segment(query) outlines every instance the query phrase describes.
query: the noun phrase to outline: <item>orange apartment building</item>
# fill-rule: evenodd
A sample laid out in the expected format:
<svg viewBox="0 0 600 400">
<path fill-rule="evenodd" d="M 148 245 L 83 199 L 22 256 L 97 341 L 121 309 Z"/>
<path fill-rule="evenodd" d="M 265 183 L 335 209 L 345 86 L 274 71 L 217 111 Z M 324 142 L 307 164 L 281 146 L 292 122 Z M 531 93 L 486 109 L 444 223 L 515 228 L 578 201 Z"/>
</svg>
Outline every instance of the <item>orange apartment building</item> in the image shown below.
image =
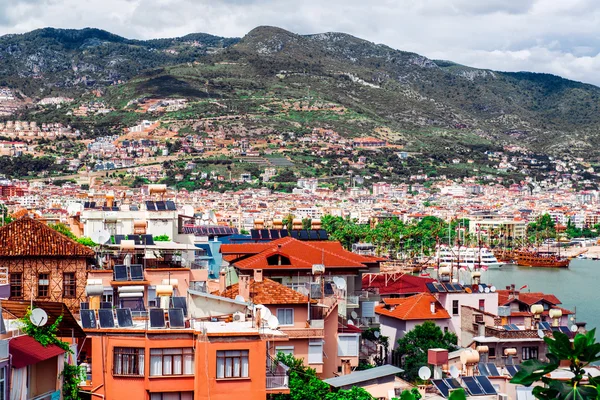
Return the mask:
<svg viewBox="0 0 600 400">
<path fill-rule="evenodd" d="M 240 282 L 225 289 L 224 274 L 221 275 L 221 296 L 233 299 L 240 296 L 253 304 L 260 304 L 266 306 L 272 315 L 277 317 L 279 329 L 288 336 L 289 341 L 282 343 L 277 343 L 268 350 L 273 358 L 279 352 L 293 355 L 304 360 L 304 364 L 316 370 L 320 377 L 332 377 L 346 369 L 358 366 L 359 360 L 359 347 L 360 333 L 354 332 L 338 334 L 338 320 L 337 299 L 332 295 L 319 300 L 311 300 L 306 296 L 268 278 L 263 278 L 261 270 L 255 270 L 253 279 L 246 275 L 240 276 Z"/>
<path fill-rule="evenodd" d="M 185 328 L 170 328 L 156 329 L 148 328 L 146 320 L 135 320 L 132 328 L 98 328 L 84 329 L 88 339 L 83 350 L 91 360 L 91 380 L 86 383 L 85 390 L 96 396 L 103 396 L 108 399 L 193 400 L 226 400 L 242 395 L 249 400 L 263 400 L 271 393 L 288 393 L 286 367 L 275 367 L 267 357 L 268 342 L 287 341 L 286 335 L 278 331 L 256 326 L 253 321 L 243 322 L 220 322 L 188 321 Z"/>
</svg>

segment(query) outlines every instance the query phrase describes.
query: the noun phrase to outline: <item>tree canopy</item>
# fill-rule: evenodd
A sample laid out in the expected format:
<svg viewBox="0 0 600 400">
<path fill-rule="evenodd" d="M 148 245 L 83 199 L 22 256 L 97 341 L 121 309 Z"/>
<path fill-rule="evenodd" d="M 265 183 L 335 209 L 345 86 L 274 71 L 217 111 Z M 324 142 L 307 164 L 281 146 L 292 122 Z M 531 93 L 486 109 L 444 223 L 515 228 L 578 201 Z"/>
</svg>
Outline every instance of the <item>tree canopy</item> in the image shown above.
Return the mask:
<svg viewBox="0 0 600 400">
<path fill-rule="evenodd" d="M 401 355 L 401 360 L 400 365 L 404 370 L 405 378 L 411 381 L 415 381 L 418 377 L 418 372 L 419 368 L 427 364 L 427 349 L 434 348 L 443 348 L 451 351 L 456 349 L 458 338 L 454 333 L 450 332 L 444 333 L 433 321 L 425 321 L 422 325 L 416 325 L 414 329 L 406 333 L 404 337 L 398 340 L 398 346 L 396 351 Z"/>
</svg>

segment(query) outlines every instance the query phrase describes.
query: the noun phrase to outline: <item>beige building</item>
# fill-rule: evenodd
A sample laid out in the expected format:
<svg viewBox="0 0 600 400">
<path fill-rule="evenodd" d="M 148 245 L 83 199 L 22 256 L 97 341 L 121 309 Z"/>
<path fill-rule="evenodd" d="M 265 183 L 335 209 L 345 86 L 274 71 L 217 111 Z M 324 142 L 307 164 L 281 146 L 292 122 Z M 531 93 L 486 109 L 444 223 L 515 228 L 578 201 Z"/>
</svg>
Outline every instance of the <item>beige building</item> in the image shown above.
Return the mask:
<svg viewBox="0 0 600 400">
<path fill-rule="evenodd" d="M 490 216 L 480 217 L 471 218 L 469 224 L 469 234 L 475 237 L 479 234 L 483 239 L 493 235 L 503 235 L 506 237 L 512 237 L 514 241 L 526 238 L 527 222 L 528 221 L 511 219 L 505 217 Z"/>
</svg>

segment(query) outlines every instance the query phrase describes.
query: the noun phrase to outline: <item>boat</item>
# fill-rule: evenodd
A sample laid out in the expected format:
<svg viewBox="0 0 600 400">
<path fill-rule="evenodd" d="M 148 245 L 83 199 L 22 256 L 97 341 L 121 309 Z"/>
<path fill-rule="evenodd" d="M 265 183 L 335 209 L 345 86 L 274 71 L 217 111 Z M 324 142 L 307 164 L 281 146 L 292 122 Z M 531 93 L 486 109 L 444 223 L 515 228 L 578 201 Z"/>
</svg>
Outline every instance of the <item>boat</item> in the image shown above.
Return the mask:
<svg viewBox="0 0 600 400">
<path fill-rule="evenodd" d="M 451 248 L 443 245 L 438 247 L 434 258 L 436 263 L 440 266 L 457 266 L 460 268 L 465 268 L 471 271 L 479 269 L 494 269 L 499 268 L 503 263 L 498 261 L 492 252 L 486 247 L 475 247 L 455 246 Z"/>
<path fill-rule="evenodd" d="M 516 257 L 517 265 L 524 266 L 536 267 L 555 268 L 568 268 L 570 261 L 568 258 L 557 255 L 548 255 L 533 251 L 527 251 L 525 250 L 517 252 Z"/>
</svg>

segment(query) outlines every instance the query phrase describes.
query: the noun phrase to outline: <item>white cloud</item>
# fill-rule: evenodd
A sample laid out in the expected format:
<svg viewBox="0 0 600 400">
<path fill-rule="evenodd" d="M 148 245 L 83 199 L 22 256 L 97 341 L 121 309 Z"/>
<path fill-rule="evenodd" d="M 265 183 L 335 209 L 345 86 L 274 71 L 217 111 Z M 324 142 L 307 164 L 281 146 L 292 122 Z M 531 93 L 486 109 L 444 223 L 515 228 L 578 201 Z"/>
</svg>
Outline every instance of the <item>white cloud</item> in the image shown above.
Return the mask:
<svg viewBox="0 0 600 400">
<path fill-rule="evenodd" d="M 0 0 L 0 34 L 23 32 L 47 26 L 67 28 L 98 27 L 130 38 L 148 38 L 180 36 L 193 32 L 203 32 L 224 36 L 242 36 L 257 25 L 275 25 L 301 34 L 334 31 L 346 32 L 365 39 L 403 50 L 416 52 L 432 58 L 440 58 L 482 68 L 513 71 L 525 70 L 559 74 L 565 77 L 600 85 L 600 79 L 597 75 L 600 49 L 600 3 L 595 0 L 385 0 L 370 2 L 355 0 L 304 0 L 300 2 L 286 0 Z"/>
</svg>

